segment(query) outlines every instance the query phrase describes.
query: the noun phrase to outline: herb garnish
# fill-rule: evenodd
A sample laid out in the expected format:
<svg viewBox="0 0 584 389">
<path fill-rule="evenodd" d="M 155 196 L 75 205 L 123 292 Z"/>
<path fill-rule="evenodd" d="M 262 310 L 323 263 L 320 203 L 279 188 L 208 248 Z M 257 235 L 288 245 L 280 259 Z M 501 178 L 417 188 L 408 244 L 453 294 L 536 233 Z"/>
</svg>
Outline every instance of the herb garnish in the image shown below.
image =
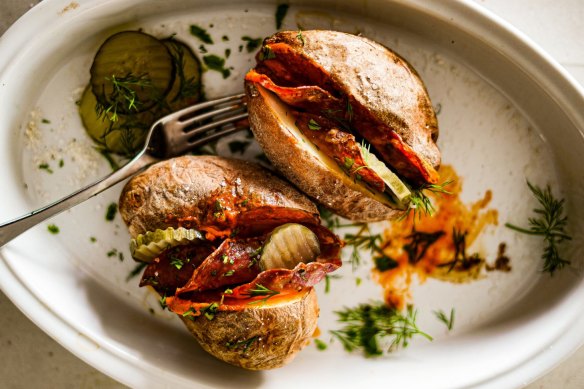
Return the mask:
<svg viewBox="0 0 584 389">
<path fill-rule="evenodd" d="M 139 275 L 142 271 L 144 269 L 148 266 L 148 263 L 142 262 L 140 264 L 139 262 L 131 272 L 130 270 L 130 272 L 126 278 L 126 281 L 128 281 L 133 278 Z"/>
<path fill-rule="evenodd" d="M 303 36 L 302 34 L 302 30 L 299 30 L 296 36 L 296 37 L 301 43 L 303 48 L 304 44 L 305 46 L 305 41 Z"/>
<path fill-rule="evenodd" d="M 249 304 L 255 304 L 259 302 L 265 303 L 269 298 L 279 294 L 281 292 L 272 290 L 260 284 L 257 284 L 254 289 L 250 289 L 247 293 L 248 297 L 266 296 L 266 297 L 260 300 L 253 301 L 248 303 Z"/>
<path fill-rule="evenodd" d="M 438 239 L 444 235 L 444 231 L 428 232 L 416 231 L 414 227 L 411 234 L 406 238 L 410 241 L 404 245 L 403 248 L 407 254 L 409 263 L 415 264 L 421 260 L 425 255 L 430 246 L 435 243 Z"/>
<path fill-rule="evenodd" d="M 267 46 L 263 46 L 262 50 L 259 55 L 259 60 L 264 61 L 262 60 L 267 60 L 276 58 L 276 56 L 274 52 L 272 51 L 270 47 L 266 45 Z"/>
<path fill-rule="evenodd" d="M 214 302 L 209 305 L 203 309 L 201 311 L 208 320 L 213 320 L 218 310 L 219 306 L 219 304 L 215 302 Z"/>
<path fill-rule="evenodd" d="M 221 73 L 224 79 L 229 77 L 231 73 L 230 69 L 225 68 L 225 59 L 213 54 L 203 56 L 203 61 L 207 68 L 211 70 L 217 71 Z"/>
<path fill-rule="evenodd" d="M 281 4 L 277 7 L 275 16 L 276 22 L 276 29 L 280 29 L 282 26 L 283 21 L 286 15 L 289 8 L 289 4 Z"/>
<path fill-rule="evenodd" d="M 449 180 L 439 184 L 424 184 L 419 188 L 411 190 L 410 207 L 404 215 L 399 219 L 401 220 L 405 219 L 412 210 L 414 212 L 414 221 L 417 215 L 420 219 L 422 212 L 430 217 L 435 212 L 435 208 L 432 204 L 431 200 L 425 192 L 426 191 L 437 194 L 453 194 L 444 188 L 453 183 L 453 180 Z"/>
<path fill-rule="evenodd" d="M 243 346 L 243 352 L 245 353 L 253 343 L 259 339 L 259 336 L 255 336 L 246 340 L 234 342 L 227 342 L 225 346 L 229 349 L 234 349 L 239 348 Z"/>
<path fill-rule="evenodd" d="M 330 331 L 333 336 L 340 341 L 346 351 L 351 352 L 359 349 L 368 357 L 381 356 L 386 349 L 388 353 L 399 348 L 406 348 L 409 344 L 410 339 L 415 335 L 420 335 L 432 341 L 431 336 L 421 331 L 416 324 L 416 312 L 410 304 L 404 314 L 394 308 L 389 308 L 381 302 L 370 304 L 361 304 L 355 308 L 346 308 L 342 311 L 337 311 L 338 321 L 345 324 L 343 328 L 339 330 Z"/>
<path fill-rule="evenodd" d="M 137 112 L 142 104 L 139 100 L 136 91 L 138 89 L 152 88 L 151 80 L 145 75 L 135 75 L 130 73 L 120 78 L 114 75 L 110 77 L 105 77 L 107 81 L 111 82 L 113 89 L 110 95 L 107 97 L 109 105 L 104 105 L 98 102 L 96 105 L 96 115 L 103 118 L 107 117 L 112 124 L 119 120 L 119 112 L 127 113 L 133 110 Z"/>
<path fill-rule="evenodd" d="M 51 122 L 51 121 L 45 118 L 44 118 L 40 121 L 45 124 L 50 124 Z"/>
<path fill-rule="evenodd" d="M 175 267 L 177 270 L 181 270 L 184 265 L 184 261 L 181 259 L 176 257 L 172 257 L 171 260 L 170 265 Z"/>
<path fill-rule="evenodd" d="M 376 253 L 382 254 L 382 249 L 377 244 L 383 240 L 380 234 L 372 234 L 367 223 L 357 223 L 361 226 L 356 234 L 346 234 L 344 238 L 346 245 L 353 247 L 351 254 L 351 264 L 354 271 L 361 263 L 360 250 L 370 250 L 372 255 Z"/>
<path fill-rule="evenodd" d="M 60 232 L 59 227 L 54 224 L 49 224 L 47 227 L 48 231 L 52 234 L 58 234 Z"/>
<path fill-rule="evenodd" d="M 211 37 L 205 29 L 196 25 L 191 25 L 190 28 L 190 32 L 191 34 L 199 39 L 203 42 L 207 44 L 212 44 L 214 43 Z"/>
<path fill-rule="evenodd" d="M 105 217 L 106 221 L 113 221 L 117 212 L 117 203 L 113 202 L 108 205 L 108 206 Z"/>
<path fill-rule="evenodd" d="M 48 173 L 51 174 L 53 173 L 53 171 L 50 167 L 48 163 L 42 163 L 38 165 L 38 167 L 39 169 L 44 170 Z"/>
<path fill-rule="evenodd" d="M 448 317 L 442 310 L 434 311 L 433 312 L 437 318 L 445 324 L 449 332 L 453 329 L 454 320 L 455 316 L 455 312 L 454 308 L 452 308 Z"/>
<path fill-rule="evenodd" d="M 321 128 L 320 124 L 315 121 L 314 119 L 310 119 L 308 123 L 308 128 L 313 131 L 317 131 L 321 130 Z"/>
<path fill-rule="evenodd" d="M 538 216 L 528 218 L 529 228 L 519 227 L 510 223 L 505 224 L 506 227 L 525 234 L 542 236 L 546 245 L 543 252 L 542 257 L 544 263 L 542 271 L 549 272 L 552 276 L 556 270 L 560 270 L 571 262 L 560 257 L 558 249 L 558 245 L 565 241 L 569 241 L 573 238 L 565 232 L 565 228 L 567 224 L 567 216 L 564 216 L 564 199 L 559 200 L 554 197 L 552 193 L 549 185 L 547 185 L 545 191 L 527 181 L 527 185 L 534 196 L 538 201 L 541 207 L 532 209 Z"/>
<path fill-rule="evenodd" d="M 248 36 L 243 36 L 241 39 L 246 42 L 245 47 L 248 53 L 254 52 L 255 51 L 261 46 L 263 39 L 264 38 L 252 38 Z"/>
<path fill-rule="evenodd" d="M 315 337 L 314 342 L 316 346 L 319 351 L 323 351 L 327 349 L 327 344 L 321 340 Z"/>
<path fill-rule="evenodd" d="M 396 268 L 399 264 L 392 258 L 388 256 L 384 255 L 374 258 L 375 265 L 377 269 L 378 270 L 382 272 Z"/>
</svg>

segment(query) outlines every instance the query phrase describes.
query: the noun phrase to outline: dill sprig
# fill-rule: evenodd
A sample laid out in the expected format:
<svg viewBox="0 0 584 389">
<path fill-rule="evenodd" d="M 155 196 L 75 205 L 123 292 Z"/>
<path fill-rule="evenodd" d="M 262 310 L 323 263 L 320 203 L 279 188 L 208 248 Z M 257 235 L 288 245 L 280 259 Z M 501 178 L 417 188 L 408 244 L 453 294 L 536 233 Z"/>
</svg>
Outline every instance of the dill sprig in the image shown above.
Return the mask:
<svg viewBox="0 0 584 389">
<path fill-rule="evenodd" d="M 510 223 L 506 223 L 505 226 L 518 232 L 533 235 L 543 236 L 545 244 L 544 250 L 542 256 L 544 263 L 542 271 L 549 272 L 552 276 L 555 271 L 560 270 L 571 262 L 560 257 L 558 245 L 573 238 L 564 231 L 567 224 L 567 216 L 564 216 L 564 199 L 559 200 L 554 197 L 548 184 L 545 190 L 527 181 L 527 185 L 534 196 L 538 201 L 541 207 L 532 209 L 538 216 L 528 218 L 529 228 L 519 227 Z"/>
<path fill-rule="evenodd" d="M 352 248 L 350 259 L 353 271 L 357 269 L 361 263 L 360 250 L 369 250 L 372 256 L 376 253 L 382 254 L 382 250 L 379 244 L 382 240 L 381 234 L 372 234 L 367 223 L 359 223 L 360 227 L 356 234 L 344 234 L 345 245 L 353 247 Z"/>
<path fill-rule="evenodd" d="M 270 298 L 280 293 L 279 291 L 272 290 L 260 284 L 258 284 L 253 288 L 255 289 L 250 289 L 247 293 L 248 297 L 266 296 L 263 299 L 250 302 L 248 304 L 264 303 Z"/>
<path fill-rule="evenodd" d="M 410 207 L 400 219 L 401 220 L 407 218 L 411 211 L 414 215 L 414 221 L 416 218 L 421 218 L 422 213 L 428 216 L 432 216 L 435 211 L 436 211 L 429 196 L 426 192 L 430 192 L 436 194 L 445 194 L 449 195 L 453 193 L 449 191 L 445 188 L 455 182 L 452 180 L 448 180 L 440 184 L 424 184 L 418 188 L 414 189 L 411 189 Z"/>
<path fill-rule="evenodd" d="M 139 110 L 141 103 L 138 98 L 136 90 L 152 87 L 151 80 L 145 75 L 134 75 L 130 73 L 120 78 L 114 75 L 105 79 L 110 81 L 113 88 L 111 94 L 107 96 L 109 104 L 105 105 L 98 102 L 96 106 L 96 112 L 99 117 L 106 117 L 112 122 L 117 122 L 119 119 L 119 113 L 126 113 Z"/>
<path fill-rule="evenodd" d="M 452 307 L 449 317 L 443 310 L 433 311 L 433 312 L 437 319 L 444 323 L 450 332 L 453 328 L 455 315 L 455 311 Z"/>
<path fill-rule="evenodd" d="M 404 313 L 394 308 L 389 308 L 382 302 L 370 304 L 361 304 L 354 308 L 347 308 L 336 312 L 339 322 L 344 323 L 344 327 L 339 330 L 330 331 L 334 338 L 338 339 L 346 351 L 351 352 L 357 350 L 362 351 L 366 357 L 371 357 L 383 355 L 384 351 L 391 352 L 401 348 L 406 348 L 409 344 L 410 339 L 415 335 L 420 335 L 432 341 L 432 337 L 419 329 L 416 324 L 416 312 L 410 304 Z"/>
</svg>

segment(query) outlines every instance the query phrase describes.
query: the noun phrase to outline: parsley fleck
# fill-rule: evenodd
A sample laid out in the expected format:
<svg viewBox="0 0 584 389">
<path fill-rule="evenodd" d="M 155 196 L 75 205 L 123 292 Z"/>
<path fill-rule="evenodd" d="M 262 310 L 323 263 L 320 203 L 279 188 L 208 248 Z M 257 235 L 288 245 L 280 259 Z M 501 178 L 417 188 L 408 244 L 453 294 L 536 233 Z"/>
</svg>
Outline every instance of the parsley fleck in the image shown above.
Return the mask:
<svg viewBox="0 0 584 389">
<path fill-rule="evenodd" d="M 246 42 L 245 47 L 248 53 L 250 53 L 256 51 L 261 45 L 263 40 L 260 36 L 260 38 L 252 38 L 248 36 L 243 36 L 241 39 Z"/>
<path fill-rule="evenodd" d="M 108 206 L 105 217 L 106 221 L 113 221 L 117 212 L 117 203 L 111 202 Z"/>
<path fill-rule="evenodd" d="M 229 77 L 231 73 L 230 69 L 225 68 L 225 59 L 213 54 L 203 56 L 203 61 L 207 68 L 211 70 L 216 71 L 221 73 L 224 79 Z"/>
<path fill-rule="evenodd" d="M 53 173 L 53 171 L 50 167 L 48 163 L 42 163 L 38 165 L 38 167 L 39 169 L 44 170 L 48 173 L 51 174 Z"/>
<path fill-rule="evenodd" d="M 199 39 L 203 42 L 207 44 L 213 44 L 213 41 L 211 37 L 205 29 L 196 25 L 191 25 L 190 28 L 190 33 Z"/>
<path fill-rule="evenodd" d="M 289 4 L 281 4 L 277 6 L 275 17 L 276 21 L 276 29 L 280 29 L 282 27 L 283 21 L 286 15 L 289 8 Z"/>
<path fill-rule="evenodd" d="M 52 234 L 58 234 L 60 231 L 59 227 L 54 224 L 49 224 L 47 227 L 48 231 Z"/>
<path fill-rule="evenodd" d="M 327 344 L 321 340 L 315 337 L 314 342 L 316 346 L 319 351 L 323 351 L 327 349 Z"/>
<path fill-rule="evenodd" d="M 320 124 L 317 123 L 314 119 L 310 119 L 310 120 L 308 123 L 308 127 L 310 130 L 317 131 L 321 130 L 321 128 Z"/>
<path fill-rule="evenodd" d="M 51 122 L 51 121 L 45 118 L 44 118 L 40 121 L 45 124 L 50 124 Z"/>
</svg>

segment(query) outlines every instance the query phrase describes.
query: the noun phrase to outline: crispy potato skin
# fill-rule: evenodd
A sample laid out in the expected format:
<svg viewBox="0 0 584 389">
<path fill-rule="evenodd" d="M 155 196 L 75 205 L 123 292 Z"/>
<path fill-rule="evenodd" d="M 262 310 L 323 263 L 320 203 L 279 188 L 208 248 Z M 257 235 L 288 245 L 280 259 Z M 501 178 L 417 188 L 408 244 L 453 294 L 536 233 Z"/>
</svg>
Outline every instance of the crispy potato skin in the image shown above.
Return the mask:
<svg viewBox="0 0 584 389">
<path fill-rule="evenodd" d="M 248 82 L 245 87 L 248 98 L 249 121 L 255 137 L 267 156 L 280 172 L 304 192 L 338 214 L 351 220 L 367 222 L 398 218 L 404 212 L 389 207 L 361 192 L 353 189 L 344 184 L 339 176 L 302 147 L 298 146 L 296 138 L 284 127 L 267 104 L 262 94 L 257 91 L 256 86 Z"/>
<path fill-rule="evenodd" d="M 203 214 L 205 206 L 214 194 L 223 189 L 234 190 L 242 197 L 254 197 L 254 204 L 301 209 L 314 214 L 318 213 L 314 204 L 305 196 L 291 186 L 259 166 L 250 162 L 213 156 L 184 156 L 160 162 L 130 180 L 123 189 L 119 201 L 119 208 L 122 218 L 128 227 L 132 238 L 144 232 L 176 226 L 169 219 L 169 214 L 175 218 L 198 218 Z"/>
<path fill-rule="evenodd" d="M 361 105 L 368 108 L 379 121 L 388 125 L 418 154 L 422 156 L 435 168 L 439 168 L 441 157 L 440 152 L 435 142 L 438 136 L 438 123 L 426 87 L 416 71 L 407 61 L 383 45 L 363 37 L 335 31 L 313 30 L 302 32 L 303 42 L 299 40 L 297 31 L 286 31 L 277 33 L 266 40 L 264 44 L 284 42 L 319 65 L 328 73 L 336 88 L 345 95 L 353 96 Z"/>
<path fill-rule="evenodd" d="M 259 304 L 239 312 L 217 312 L 213 320 L 209 320 L 202 315 L 191 319 L 179 316 L 204 350 L 219 359 L 236 366 L 251 370 L 261 370 L 277 368 L 291 361 L 299 351 L 308 344 L 316 329 L 319 312 L 316 295 L 311 287 L 308 292 L 298 295 L 296 299 L 281 305 L 273 306 Z M 245 342 L 249 342 L 247 348 Z"/>
</svg>

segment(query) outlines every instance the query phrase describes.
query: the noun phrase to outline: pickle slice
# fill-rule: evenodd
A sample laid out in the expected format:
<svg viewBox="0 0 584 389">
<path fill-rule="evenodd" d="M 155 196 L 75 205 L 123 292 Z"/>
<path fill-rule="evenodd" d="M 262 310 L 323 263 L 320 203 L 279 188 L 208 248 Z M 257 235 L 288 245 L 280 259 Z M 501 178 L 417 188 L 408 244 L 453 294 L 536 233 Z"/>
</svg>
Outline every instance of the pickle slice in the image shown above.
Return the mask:
<svg viewBox="0 0 584 389">
<path fill-rule="evenodd" d="M 381 177 L 387 186 L 386 190 L 395 200 L 398 206 L 406 207 L 410 200 L 411 194 L 410 190 L 408 188 L 398 176 L 394 173 L 367 148 L 362 143 L 360 146 L 363 158 L 368 167 L 375 171 L 379 177 Z"/>
<path fill-rule="evenodd" d="M 200 101 L 202 96 L 201 73 L 201 65 L 199 60 L 187 45 L 173 38 L 163 39 L 162 42 L 168 49 L 172 57 L 175 64 L 175 77 L 174 82 L 169 92 L 166 97 L 166 101 L 171 111 L 175 111 L 186 107 Z"/>
<path fill-rule="evenodd" d="M 317 236 L 308 228 L 299 224 L 288 223 L 274 229 L 264 246 L 260 259 L 259 265 L 262 270 L 273 269 L 292 269 L 298 264 L 302 262 L 307 263 L 314 261 L 320 254 L 320 245 Z"/>
<path fill-rule="evenodd" d="M 157 39 L 147 34 L 137 31 L 125 31 L 110 36 L 100 47 L 95 57 L 90 70 L 92 90 L 99 103 L 111 112 L 119 114 L 126 114 L 140 112 L 147 110 L 163 100 L 173 84 L 175 73 L 173 58 L 165 45 Z"/>
<path fill-rule="evenodd" d="M 153 115 L 149 112 L 132 115 L 119 115 L 118 120 L 114 122 L 110 120 L 107 114 L 100 115 L 96 110 L 97 101 L 89 85 L 84 91 L 79 104 L 79 112 L 84 126 L 87 132 L 97 143 L 101 145 L 107 150 L 121 155 L 132 156 L 144 145 L 146 135 L 149 129 L 150 122 L 153 122 Z"/>
<path fill-rule="evenodd" d="M 133 258 L 138 261 L 149 262 L 160 255 L 164 251 L 172 247 L 188 244 L 195 241 L 204 241 L 204 235 L 199 231 L 192 229 L 187 229 L 182 227 L 174 228 L 170 227 L 164 230 L 158 229 L 155 232 L 149 231 L 144 234 L 139 234 L 135 239 L 131 239 L 130 244 L 130 251 Z"/>
</svg>

